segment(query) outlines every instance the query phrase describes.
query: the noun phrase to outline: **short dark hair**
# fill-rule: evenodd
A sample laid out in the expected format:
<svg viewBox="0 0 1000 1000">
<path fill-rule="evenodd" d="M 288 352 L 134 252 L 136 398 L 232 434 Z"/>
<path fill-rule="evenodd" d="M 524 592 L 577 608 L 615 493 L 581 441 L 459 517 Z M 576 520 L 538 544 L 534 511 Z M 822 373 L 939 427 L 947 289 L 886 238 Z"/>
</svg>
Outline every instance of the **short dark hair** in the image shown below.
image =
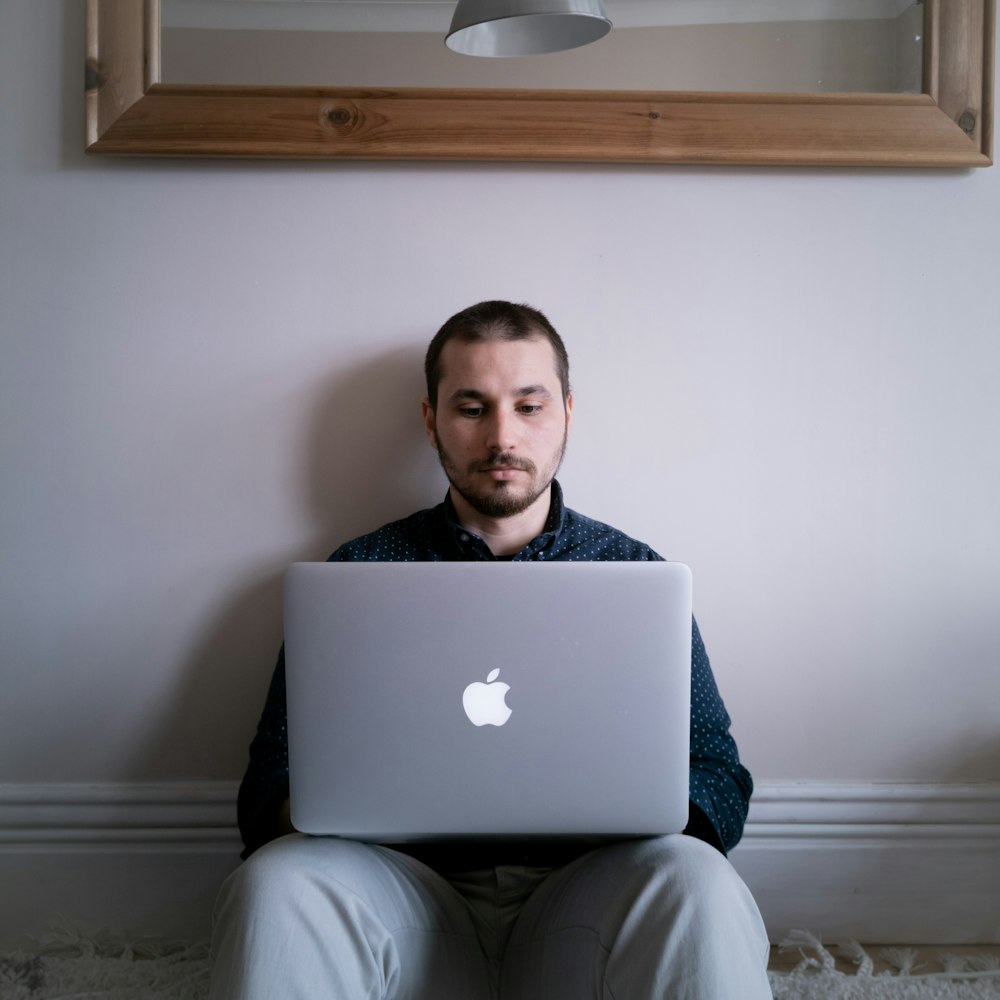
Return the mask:
<svg viewBox="0 0 1000 1000">
<path fill-rule="evenodd" d="M 436 408 L 438 387 L 442 377 L 441 355 L 444 347 L 450 340 L 459 340 L 465 343 L 483 342 L 493 340 L 513 341 L 540 338 L 548 340 L 553 349 L 564 402 L 568 399 L 570 390 L 568 353 L 560 336 L 544 314 L 531 306 L 500 300 L 492 300 L 479 303 L 463 310 L 449 318 L 431 340 L 426 353 L 424 365 L 428 399 L 432 408 Z"/>
</svg>

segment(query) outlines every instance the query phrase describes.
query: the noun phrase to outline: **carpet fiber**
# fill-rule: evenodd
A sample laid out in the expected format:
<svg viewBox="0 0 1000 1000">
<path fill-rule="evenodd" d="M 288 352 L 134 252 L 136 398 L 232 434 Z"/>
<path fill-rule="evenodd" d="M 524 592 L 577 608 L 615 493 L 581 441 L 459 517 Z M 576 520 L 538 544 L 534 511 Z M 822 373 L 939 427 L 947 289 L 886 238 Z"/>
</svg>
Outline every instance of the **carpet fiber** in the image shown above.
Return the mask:
<svg viewBox="0 0 1000 1000">
<path fill-rule="evenodd" d="M 209 967 L 207 946 L 128 938 L 110 934 L 86 935 L 71 927 L 57 927 L 43 938 L 30 941 L 20 950 L 0 953 L 0 996 L 5 1000 L 206 1000 L 208 993 Z M 834 955 L 810 934 L 796 933 L 783 946 L 800 951 L 803 960 L 789 973 L 769 973 L 775 1000 L 998 1000 L 1000 996 L 1000 969 L 995 959 L 958 958 L 942 960 L 936 971 L 916 965 L 916 953 L 903 948 L 881 953 L 880 957 L 895 969 L 875 974 L 872 958 L 858 945 L 847 944 L 838 949 L 858 967 L 851 975 L 837 969 Z"/>
<path fill-rule="evenodd" d="M 899 948 L 882 950 L 877 957 L 892 969 L 875 972 L 873 958 L 859 945 L 850 941 L 836 950 L 856 968 L 849 974 L 837 969 L 835 956 L 814 936 L 804 932 L 794 932 L 782 944 L 782 949 L 796 949 L 802 957 L 797 967 L 787 974 L 769 973 L 775 1000 L 998 1000 L 1000 996 L 1000 964 L 994 956 L 975 957 L 965 956 L 944 957 L 937 962 L 920 964 L 916 949 Z"/>
</svg>

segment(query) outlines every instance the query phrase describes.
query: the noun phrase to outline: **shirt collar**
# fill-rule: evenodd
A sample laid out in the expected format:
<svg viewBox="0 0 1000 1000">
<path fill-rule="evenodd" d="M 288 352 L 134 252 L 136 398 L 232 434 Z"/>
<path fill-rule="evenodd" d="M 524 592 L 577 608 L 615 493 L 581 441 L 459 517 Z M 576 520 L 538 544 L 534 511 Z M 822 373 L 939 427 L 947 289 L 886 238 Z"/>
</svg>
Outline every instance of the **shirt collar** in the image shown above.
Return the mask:
<svg viewBox="0 0 1000 1000">
<path fill-rule="evenodd" d="M 494 558 L 485 542 L 460 524 L 449 490 L 440 508 L 443 518 L 445 534 L 461 559 L 490 559 Z M 565 527 L 566 513 L 561 485 L 554 479 L 551 484 L 549 512 L 542 533 L 535 537 L 518 553 L 514 556 L 515 560 L 533 558 L 553 546 Z"/>
</svg>

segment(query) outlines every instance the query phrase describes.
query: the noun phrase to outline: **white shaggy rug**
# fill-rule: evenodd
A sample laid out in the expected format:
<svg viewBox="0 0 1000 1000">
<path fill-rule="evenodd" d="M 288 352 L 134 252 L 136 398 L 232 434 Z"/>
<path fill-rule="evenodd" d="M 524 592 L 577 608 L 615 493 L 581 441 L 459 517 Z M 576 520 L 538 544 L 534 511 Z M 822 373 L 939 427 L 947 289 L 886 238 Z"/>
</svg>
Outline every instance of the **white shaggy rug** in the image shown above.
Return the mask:
<svg viewBox="0 0 1000 1000">
<path fill-rule="evenodd" d="M 791 973 L 768 973 L 775 1000 L 998 1000 L 1000 996 L 1000 963 L 995 956 L 946 956 L 933 963 L 920 964 L 917 950 L 901 948 L 881 950 L 877 957 L 891 967 L 891 971 L 875 972 L 872 957 L 856 942 L 848 942 L 839 946 L 837 952 L 852 962 L 856 970 L 850 974 L 837 970 L 834 955 L 816 937 L 805 932 L 793 932 L 781 945 L 782 949 L 797 949 L 803 958 Z"/>
<path fill-rule="evenodd" d="M 0 953 L 0 999 L 5 1000 L 206 1000 L 208 993 L 209 969 L 207 946 L 147 939 L 131 939 L 111 934 L 86 935 L 71 927 L 63 925 L 19 950 Z M 880 953 L 879 958 L 893 967 L 893 971 L 874 973 L 872 958 L 858 945 L 850 943 L 837 949 L 858 967 L 851 975 L 836 969 L 834 955 L 813 936 L 801 932 L 792 935 L 782 946 L 799 950 L 803 959 L 791 973 L 769 973 L 775 1000 L 1000 1000 L 1000 965 L 995 958 L 944 958 L 935 970 L 916 965 L 916 951 L 894 948 Z"/>
</svg>

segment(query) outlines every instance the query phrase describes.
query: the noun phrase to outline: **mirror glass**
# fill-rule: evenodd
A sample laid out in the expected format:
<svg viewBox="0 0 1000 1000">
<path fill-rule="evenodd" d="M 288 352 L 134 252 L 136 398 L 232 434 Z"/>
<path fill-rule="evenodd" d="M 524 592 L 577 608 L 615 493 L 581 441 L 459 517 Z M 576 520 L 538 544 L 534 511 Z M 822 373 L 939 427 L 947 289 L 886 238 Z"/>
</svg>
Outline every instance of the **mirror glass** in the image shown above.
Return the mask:
<svg viewBox="0 0 1000 1000">
<path fill-rule="evenodd" d="M 493 59 L 457 55 L 444 45 L 455 3 L 435 0 L 162 0 L 161 81 L 167 83 L 395 88 L 399 87 L 818 93 L 920 93 L 922 88 L 923 0 L 604 0 L 615 30 L 597 43 L 567 52 L 521 58 Z"/>
</svg>

